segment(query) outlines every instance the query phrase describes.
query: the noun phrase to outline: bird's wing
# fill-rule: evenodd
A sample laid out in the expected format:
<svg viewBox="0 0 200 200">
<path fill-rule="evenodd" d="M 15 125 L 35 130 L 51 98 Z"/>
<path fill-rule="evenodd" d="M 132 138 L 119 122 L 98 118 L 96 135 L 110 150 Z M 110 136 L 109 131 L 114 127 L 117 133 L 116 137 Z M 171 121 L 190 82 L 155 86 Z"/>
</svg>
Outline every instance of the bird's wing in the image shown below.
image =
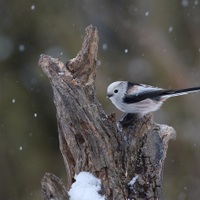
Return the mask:
<svg viewBox="0 0 200 200">
<path fill-rule="evenodd" d="M 161 96 L 162 98 L 163 96 L 171 94 L 174 91 L 170 90 L 165 90 L 158 88 L 146 88 L 146 90 L 143 86 L 143 88 L 139 90 L 139 89 L 134 92 L 127 94 L 126 93 L 123 99 L 123 102 L 128 104 L 135 103 L 142 101 L 146 99 L 151 99 L 157 101 L 161 100 Z"/>
</svg>

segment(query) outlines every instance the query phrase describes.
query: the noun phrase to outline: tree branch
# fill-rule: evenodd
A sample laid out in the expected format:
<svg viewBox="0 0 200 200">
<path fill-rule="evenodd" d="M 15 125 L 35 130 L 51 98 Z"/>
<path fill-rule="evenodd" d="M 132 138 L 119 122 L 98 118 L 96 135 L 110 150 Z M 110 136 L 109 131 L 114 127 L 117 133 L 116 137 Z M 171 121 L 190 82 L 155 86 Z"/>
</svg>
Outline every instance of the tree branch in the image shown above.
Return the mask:
<svg viewBox="0 0 200 200">
<path fill-rule="evenodd" d="M 102 180 L 102 189 L 101 193 L 105 195 L 107 199 L 115 199 L 124 200 L 128 198 L 133 199 L 161 199 L 162 185 L 162 175 L 164 162 L 166 155 L 169 139 L 175 138 L 175 133 L 174 129 L 165 125 L 161 125 L 155 124 L 152 120 L 152 116 L 148 115 L 143 118 L 139 118 L 135 115 L 129 114 L 122 119 L 119 123 L 121 131 L 117 128 L 114 115 L 107 116 L 103 110 L 96 96 L 94 83 L 96 75 L 96 68 L 98 45 L 98 33 L 96 28 L 91 25 L 86 28 L 86 35 L 83 43 L 82 48 L 76 57 L 68 61 L 66 65 L 57 59 L 42 54 L 39 64 L 49 79 L 53 89 L 54 97 L 54 101 L 57 111 L 57 118 L 60 148 L 63 158 L 67 173 L 67 189 L 68 191 L 74 181 L 74 175 L 82 171 L 89 171 Z M 136 180 L 134 184 L 128 184 L 134 176 Z"/>
<path fill-rule="evenodd" d="M 48 199 L 59 200 L 69 200 L 68 194 L 66 189 L 61 180 L 54 175 L 49 173 L 46 173 L 42 179 L 41 183 L 42 189 L 42 195 L 44 200 L 50 200 Z"/>
</svg>

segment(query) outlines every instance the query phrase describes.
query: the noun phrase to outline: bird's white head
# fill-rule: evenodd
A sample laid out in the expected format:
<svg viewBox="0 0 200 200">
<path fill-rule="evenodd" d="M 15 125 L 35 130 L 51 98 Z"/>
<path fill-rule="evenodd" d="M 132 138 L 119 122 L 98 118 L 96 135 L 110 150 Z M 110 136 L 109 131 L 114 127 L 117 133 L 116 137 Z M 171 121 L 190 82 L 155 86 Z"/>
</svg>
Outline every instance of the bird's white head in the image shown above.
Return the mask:
<svg viewBox="0 0 200 200">
<path fill-rule="evenodd" d="M 117 97 L 121 96 L 119 95 L 124 95 L 126 91 L 127 86 L 127 82 L 125 81 L 116 81 L 118 82 L 114 82 L 109 85 L 107 89 L 107 97 L 111 99 Z"/>
<path fill-rule="evenodd" d="M 127 88 L 127 82 L 125 81 L 116 81 L 118 82 L 114 82 L 109 85 L 107 89 L 107 97 L 111 100 L 113 104 L 117 106 L 119 103 L 120 102 L 121 102 L 123 97 L 126 92 Z"/>
</svg>

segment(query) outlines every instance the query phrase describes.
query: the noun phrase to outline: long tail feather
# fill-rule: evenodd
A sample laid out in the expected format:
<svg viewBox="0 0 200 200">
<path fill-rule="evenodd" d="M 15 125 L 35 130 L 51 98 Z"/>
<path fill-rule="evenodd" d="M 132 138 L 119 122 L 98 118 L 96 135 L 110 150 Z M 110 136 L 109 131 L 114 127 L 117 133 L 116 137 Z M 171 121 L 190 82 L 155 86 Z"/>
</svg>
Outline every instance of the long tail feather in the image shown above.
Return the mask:
<svg viewBox="0 0 200 200">
<path fill-rule="evenodd" d="M 169 98 L 169 97 L 173 97 L 187 94 L 189 93 L 200 92 L 200 87 L 192 87 L 194 88 L 189 88 L 177 90 L 166 90 L 163 95 L 163 96 Z"/>
</svg>

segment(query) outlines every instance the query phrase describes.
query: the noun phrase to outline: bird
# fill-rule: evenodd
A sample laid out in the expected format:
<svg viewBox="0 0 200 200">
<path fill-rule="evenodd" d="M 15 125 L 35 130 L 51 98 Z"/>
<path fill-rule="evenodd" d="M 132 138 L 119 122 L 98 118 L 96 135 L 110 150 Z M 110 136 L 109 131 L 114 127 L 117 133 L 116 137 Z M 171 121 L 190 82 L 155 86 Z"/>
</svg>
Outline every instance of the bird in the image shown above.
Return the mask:
<svg viewBox="0 0 200 200">
<path fill-rule="evenodd" d="M 120 110 L 125 113 L 131 113 L 138 114 L 142 116 L 143 116 L 147 114 L 158 110 L 162 105 L 164 101 L 171 97 L 172 97 L 189 94 L 189 93 L 200 92 L 200 87 L 195 87 L 183 89 L 174 90 L 168 89 L 164 89 L 157 87 L 153 87 L 153 86 L 125 81 L 118 81 L 111 83 L 107 88 L 107 98 L 109 98 L 114 105 Z"/>
</svg>

